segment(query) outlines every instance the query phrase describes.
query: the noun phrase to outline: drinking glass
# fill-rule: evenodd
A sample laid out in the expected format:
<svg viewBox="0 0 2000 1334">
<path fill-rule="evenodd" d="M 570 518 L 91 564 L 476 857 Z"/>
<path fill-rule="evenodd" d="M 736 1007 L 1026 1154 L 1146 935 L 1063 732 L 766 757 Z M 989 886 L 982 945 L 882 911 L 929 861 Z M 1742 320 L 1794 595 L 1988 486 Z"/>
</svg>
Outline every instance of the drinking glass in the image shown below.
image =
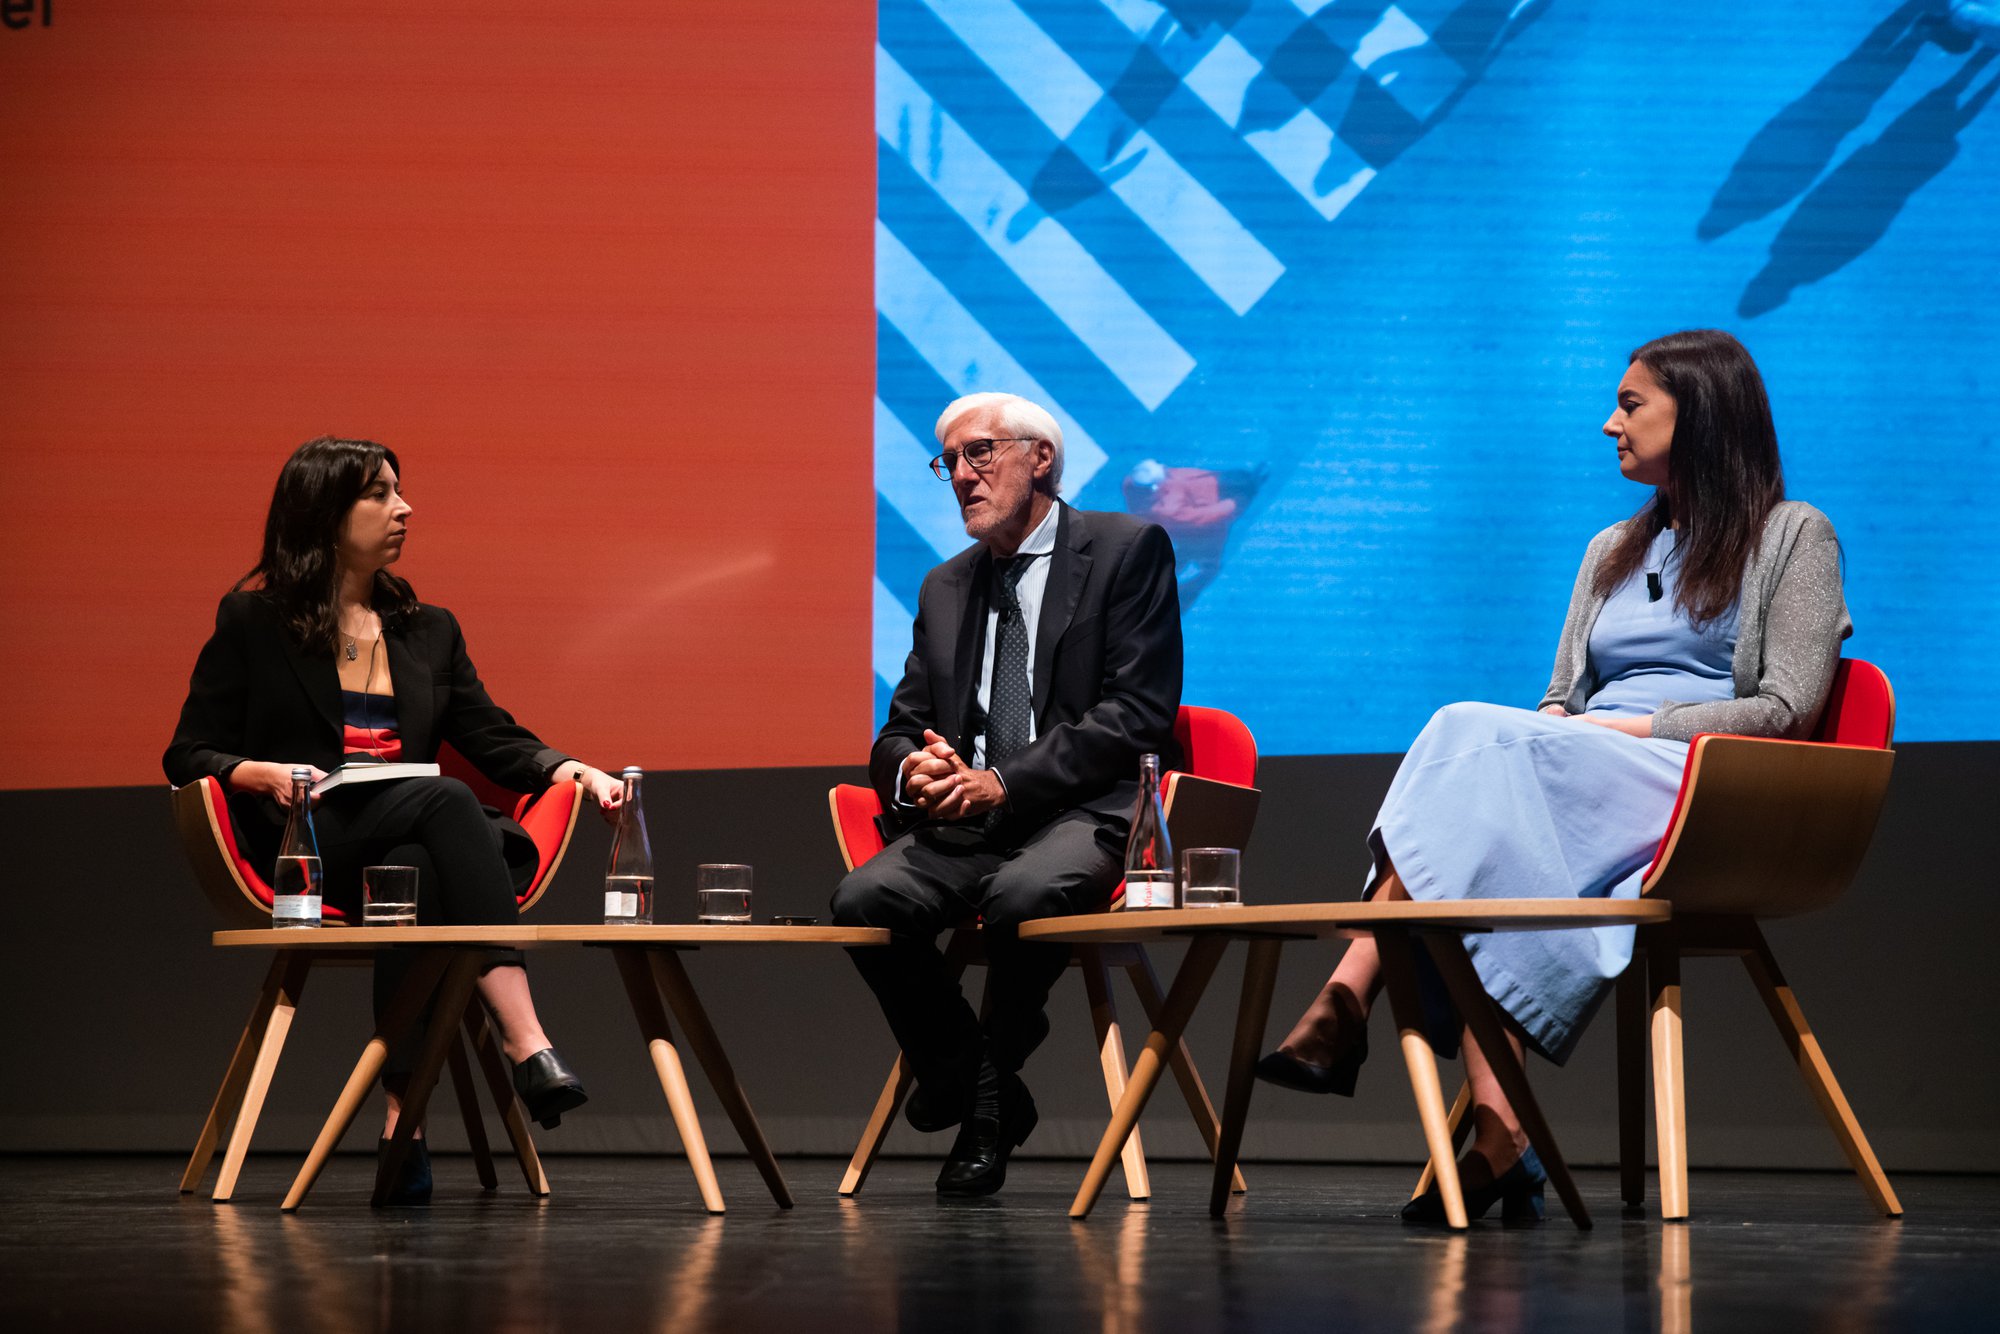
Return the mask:
<svg viewBox="0 0 2000 1334">
<path fill-rule="evenodd" d="M 363 925 L 368 926 L 415 926 L 417 919 L 418 868 L 410 866 L 379 865 L 364 868 L 362 873 L 363 893 Z"/>
<path fill-rule="evenodd" d="M 1240 851 L 1232 848 L 1188 848 L 1181 853 L 1183 878 L 1182 906 L 1188 908 L 1233 906 L 1240 903 Z"/>
<path fill-rule="evenodd" d="M 698 903 L 698 920 L 705 923 L 743 924 L 751 922 L 751 896 L 754 870 L 749 864 L 702 864 L 697 867 L 696 884 Z"/>
</svg>

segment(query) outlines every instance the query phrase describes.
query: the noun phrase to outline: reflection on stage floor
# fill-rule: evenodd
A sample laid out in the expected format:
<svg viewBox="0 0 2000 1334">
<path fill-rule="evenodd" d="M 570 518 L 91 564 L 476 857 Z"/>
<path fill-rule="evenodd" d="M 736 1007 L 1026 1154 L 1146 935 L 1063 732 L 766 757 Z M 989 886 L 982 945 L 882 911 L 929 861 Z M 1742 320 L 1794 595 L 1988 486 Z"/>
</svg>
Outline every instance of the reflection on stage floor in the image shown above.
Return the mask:
<svg viewBox="0 0 2000 1334">
<path fill-rule="evenodd" d="M 481 1195 L 466 1158 L 439 1158 L 437 1202 L 427 1209 L 369 1209 L 370 1158 L 337 1158 L 308 1210 L 287 1217 L 275 1207 L 296 1162 L 276 1155 L 251 1159 L 234 1205 L 174 1194 L 178 1162 L 152 1157 L 20 1157 L 0 1159 L 8 1210 L 0 1253 L 0 1317 L 10 1327 L 284 1330 L 608 1328 L 869 1330 L 1096 1329 L 1111 1331 L 1309 1327 L 1432 1331 L 1949 1328 L 1985 1320 L 2000 1304 L 2000 1180 L 1980 1177 L 1899 1177 L 1908 1214 L 1900 1223 L 1878 1219 L 1844 1174 L 1700 1173 L 1697 1216 L 1684 1226 L 1619 1212 L 1614 1173 L 1579 1174 L 1599 1226 L 1586 1234 L 1557 1222 L 1522 1230 L 1487 1221 L 1460 1235 L 1409 1229 L 1394 1217 L 1413 1172 L 1378 1166 L 1252 1164 L 1250 1192 L 1219 1222 L 1206 1216 L 1207 1170 L 1198 1164 L 1157 1163 L 1151 1204 L 1108 1197 L 1082 1224 L 1064 1216 L 1082 1163 L 1019 1161 L 998 1198 L 939 1202 L 928 1162 L 884 1161 L 859 1200 L 836 1197 L 837 1161 L 793 1160 L 796 1210 L 769 1206 L 747 1160 L 719 1161 L 731 1212 L 710 1217 L 685 1188 L 683 1164 L 660 1158 L 551 1158 L 552 1196 L 538 1203 L 516 1188 Z"/>
</svg>

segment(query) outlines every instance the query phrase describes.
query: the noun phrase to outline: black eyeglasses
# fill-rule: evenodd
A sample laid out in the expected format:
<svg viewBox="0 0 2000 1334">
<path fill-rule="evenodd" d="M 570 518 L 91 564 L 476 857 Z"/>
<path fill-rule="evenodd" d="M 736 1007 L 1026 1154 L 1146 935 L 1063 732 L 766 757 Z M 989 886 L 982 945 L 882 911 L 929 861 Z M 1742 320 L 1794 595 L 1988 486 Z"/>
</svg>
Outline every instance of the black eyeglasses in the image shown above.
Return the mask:
<svg viewBox="0 0 2000 1334">
<path fill-rule="evenodd" d="M 1001 443 L 1036 440 L 1040 437 L 1003 437 L 970 441 L 959 451 L 947 450 L 929 461 L 931 469 L 940 480 L 950 481 L 957 464 L 961 458 L 975 471 L 983 472 L 992 463 L 996 446 Z"/>
</svg>

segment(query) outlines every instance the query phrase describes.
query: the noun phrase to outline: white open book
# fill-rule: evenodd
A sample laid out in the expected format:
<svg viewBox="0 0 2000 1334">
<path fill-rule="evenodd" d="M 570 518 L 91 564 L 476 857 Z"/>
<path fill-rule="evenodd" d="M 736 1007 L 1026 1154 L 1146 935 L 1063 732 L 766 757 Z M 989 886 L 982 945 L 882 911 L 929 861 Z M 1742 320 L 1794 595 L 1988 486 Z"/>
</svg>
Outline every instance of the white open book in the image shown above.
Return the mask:
<svg viewBox="0 0 2000 1334">
<path fill-rule="evenodd" d="M 350 762 L 339 767 L 313 785 L 311 791 L 315 797 L 344 784 L 439 776 L 441 771 L 437 763 L 397 762 Z"/>
</svg>

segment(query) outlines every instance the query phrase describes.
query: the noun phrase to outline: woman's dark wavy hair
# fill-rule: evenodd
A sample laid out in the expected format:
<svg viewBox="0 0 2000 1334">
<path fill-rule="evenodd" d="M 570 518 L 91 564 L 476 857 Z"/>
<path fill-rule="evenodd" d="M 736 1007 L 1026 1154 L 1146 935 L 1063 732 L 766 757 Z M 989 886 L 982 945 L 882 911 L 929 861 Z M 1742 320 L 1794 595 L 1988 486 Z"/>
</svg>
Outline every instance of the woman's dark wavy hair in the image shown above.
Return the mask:
<svg viewBox="0 0 2000 1334">
<path fill-rule="evenodd" d="M 1766 517 L 1786 497 L 1778 444 L 1764 382 L 1748 350 L 1728 332 L 1696 329 L 1659 337 L 1632 351 L 1629 360 L 1643 365 L 1677 406 L 1668 462 L 1668 480 L 1635 516 L 1597 570 L 1594 592 L 1605 598 L 1642 566 L 1651 541 L 1672 522 L 1679 526 L 1680 575 L 1674 601 L 1697 627 L 1724 615 L 1738 600 L 1744 571 L 1757 548 Z"/>
<path fill-rule="evenodd" d="M 401 467 L 394 452 L 376 442 L 325 436 L 305 442 L 293 453 L 280 472 L 268 513 L 259 563 L 236 584 L 237 589 L 255 584 L 276 606 L 287 629 L 301 650 L 335 652 L 339 648 L 337 543 L 344 519 L 386 462 L 401 476 Z M 384 569 L 374 575 L 373 606 L 389 627 L 416 611 L 417 598 L 409 583 Z"/>
</svg>

